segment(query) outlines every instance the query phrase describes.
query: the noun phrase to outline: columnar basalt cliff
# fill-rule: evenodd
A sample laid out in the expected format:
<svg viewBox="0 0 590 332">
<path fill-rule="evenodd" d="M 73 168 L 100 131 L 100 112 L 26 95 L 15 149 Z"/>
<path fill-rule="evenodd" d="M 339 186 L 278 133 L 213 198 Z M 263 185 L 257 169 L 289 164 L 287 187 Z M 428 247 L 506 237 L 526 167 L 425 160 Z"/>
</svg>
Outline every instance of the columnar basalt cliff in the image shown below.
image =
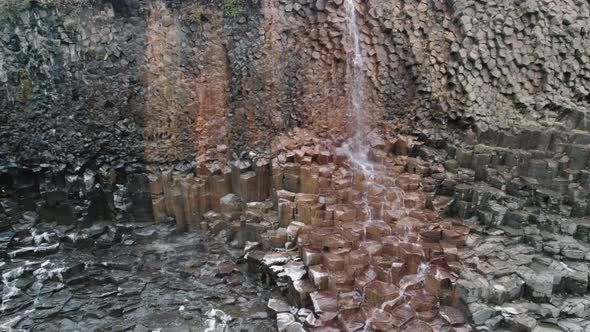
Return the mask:
<svg viewBox="0 0 590 332">
<path fill-rule="evenodd" d="M 50 313 L 23 320 L 22 315 L 46 280 L 74 287 L 80 279 L 121 285 L 121 280 L 105 281 L 93 268 L 51 263 L 51 257 L 89 248 L 146 246 L 147 256 L 167 254 L 155 232 L 168 234 L 170 221 L 190 244 L 206 233 L 244 252 L 233 259 L 291 301 L 288 306 L 275 292 L 264 313 L 240 308 L 237 321 L 216 307 L 193 326 L 218 330 L 276 325 L 280 331 L 465 331 L 470 330 L 583 331 L 590 326 L 590 2 L 575 0 L 448 1 L 338 0 L 54 0 L 24 1 L 0 0 L 0 242 L 3 276 L 0 328 L 26 329 L 52 321 Z M 213 268 L 187 266 L 169 283 L 220 278 L 229 286 L 240 284 L 234 264 L 225 263 Z M 109 308 L 108 328 L 134 308 Z M 34 255 L 49 259 L 41 273 L 23 262 Z M 225 260 L 228 256 L 215 242 L 206 259 Z M 256 292 L 248 284 L 237 296 L 241 305 Z M 209 305 L 236 305 L 236 298 Z"/>
</svg>

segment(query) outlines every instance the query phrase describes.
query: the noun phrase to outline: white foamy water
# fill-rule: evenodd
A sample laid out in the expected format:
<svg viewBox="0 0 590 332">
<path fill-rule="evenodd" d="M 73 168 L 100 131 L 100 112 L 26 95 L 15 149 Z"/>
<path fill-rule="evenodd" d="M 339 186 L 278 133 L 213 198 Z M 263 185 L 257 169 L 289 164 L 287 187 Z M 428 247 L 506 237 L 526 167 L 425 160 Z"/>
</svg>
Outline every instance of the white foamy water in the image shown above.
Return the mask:
<svg viewBox="0 0 590 332">
<path fill-rule="evenodd" d="M 374 165 L 368 158 L 367 154 L 370 149 L 365 138 L 369 133 L 368 117 L 363 106 L 364 98 L 364 83 L 365 79 L 364 68 L 364 59 L 361 46 L 361 33 L 358 24 L 358 18 L 355 0 L 345 0 L 347 32 L 352 52 L 348 55 L 348 59 L 350 90 L 349 95 L 350 101 L 352 128 L 352 136 L 343 146 L 343 151 L 356 171 L 360 171 L 364 179 L 364 186 L 362 194 L 362 202 L 366 217 L 365 224 L 373 222 L 373 215 L 370 204 L 368 194 L 369 187 L 375 185 Z M 366 228 L 365 230 L 365 241 L 366 239 Z"/>
<path fill-rule="evenodd" d="M 391 206 L 390 203 L 397 205 L 400 210 L 400 215 L 408 216 L 410 209 L 406 208 L 406 201 L 405 192 L 399 188 L 394 189 L 377 176 L 383 169 L 369 159 L 369 152 L 371 148 L 371 118 L 369 110 L 365 107 L 365 60 L 362 47 L 362 34 L 359 27 L 359 15 L 356 0 L 345 0 L 344 5 L 346 12 L 346 21 L 348 45 L 347 54 L 348 67 L 350 118 L 350 138 L 341 146 L 341 152 L 346 155 L 354 172 L 351 183 L 351 187 L 355 188 L 355 179 L 358 180 L 359 172 L 362 177 L 362 188 L 358 188 L 361 192 L 362 204 L 364 212 L 364 241 L 367 241 L 367 228 L 377 219 L 383 218 L 384 212 L 384 205 Z M 379 310 L 384 311 L 387 306 L 396 306 L 407 301 L 408 286 L 413 285 L 409 283 L 401 286 L 398 297 L 390 301 L 385 302 Z M 398 234 L 403 242 L 411 242 L 412 225 L 401 225 L 404 234 Z M 414 282 L 424 282 L 428 264 L 422 263 L 419 267 Z M 375 211 L 372 210 L 370 192 L 385 196 L 379 200 L 379 206 L 375 206 Z M 390 202 L 386 191 L 395 191 L 395 201 Z M 365 323 L 364 331 L 368 331 L 373 317 L 369 317 Z"/>
<path fill-rule="evenodd" d="M 352 54 L 348 54 L 349 78 L 351 85 L 350 99 L 352 110 L 353 120 L 355 124 L 355 131 L 354 136 L 358 136 L 353 140 L 362 140 L 362 134 L 368 134 L 367 118 L 363 111 L 364 87 L 364 58 L 362 54 L 361 43 L 361 33 L 357 23 L 358 18 L 355 6 L 355 0 L 344 0 L 347 16 L 346 20 L 347 24 L 348 36 L 352 45 Z"/>
</svg>

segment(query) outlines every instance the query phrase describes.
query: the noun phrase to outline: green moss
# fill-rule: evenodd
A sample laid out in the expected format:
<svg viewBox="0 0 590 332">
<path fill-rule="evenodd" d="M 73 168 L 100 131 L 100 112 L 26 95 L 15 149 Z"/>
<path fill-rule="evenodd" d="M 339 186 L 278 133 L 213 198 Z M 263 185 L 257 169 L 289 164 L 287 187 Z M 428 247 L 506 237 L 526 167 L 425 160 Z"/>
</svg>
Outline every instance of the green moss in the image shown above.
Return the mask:
<svg viewBox="0 0 590 332">
<path fill-rule="evenodd" d="M 29 9 L 31 4 L 31 0 L 0 0 L 0 18 L 7 18 L 16 16 L 20 12 Z"/>
<path fill-rule="evenodd" d="M 195 24 L 201 24 L 202 21 L 205 13 L 205 7 L 202 5 L 197 3 L 192 5 L 191 5 L 186 8 L 187 14 L 190 21 Z"/>
<path fill-rule="evenodd" d="M 273 45 L 273 41 L 270 37 L 266 37 L 268 38 L 265 38 L 265 42 L 263 46 L 266 49 L 271 49 Z"/>
<path fill-rule="evenodd" d="M 245 0 L 224 0 L 223 7 L 224 15 L 228 17 L 237 17 L 242 15 L 245 14 Z"/>
<path fill-rule="evenodd" d="M 107 180 L 109 184 L 114 186 L 117 182 L 117 173 L 116 169 L 112 169 L 108 175 Z"/>
<path fill-rule="evenodd" d="M 28 100 L 32 99 L 33 95 L 33 83 L 30 77 L 28 72 L 26 68 L 21 68 L 19 72 L 20 76 L 19 84 L 16 90 L 16 96 L 17 100 L 23 103 L 27 102 Z"/>
</svg>

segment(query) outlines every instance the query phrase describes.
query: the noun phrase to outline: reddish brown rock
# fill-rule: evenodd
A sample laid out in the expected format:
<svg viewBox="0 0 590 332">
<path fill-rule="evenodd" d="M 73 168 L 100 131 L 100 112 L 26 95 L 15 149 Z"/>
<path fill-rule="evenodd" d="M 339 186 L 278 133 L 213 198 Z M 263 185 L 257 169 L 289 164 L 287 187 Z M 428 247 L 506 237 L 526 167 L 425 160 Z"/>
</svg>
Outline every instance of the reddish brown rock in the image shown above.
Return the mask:
<svg viewBox="0 0 590 332">
<path fill-rule="evenodd" d="M 284 171 L 283 186 L 286 190 L 294 192 L 300 192 L 300 164 L 296 163 L 289 163 L 284 165 Z"/>
<path fill-rule="evenodd" d="M 311 304 L 310 294 L 315 291 L 314 285 L 307 279 L 303 279 L 301 280 L 295 281 L 291 284 L 289 289 L 290 291 L 290 296 L 295 302 L 299 307 L 305 307 Z"/>
<path fill-rule="evenodd" d="M 247 160 L 238 160 L 231 162 L 230 171 L 231 169 L 231 185 L 234 190 L 238 195 L 242 195 L 242 190 L 240 186 L 240 179 L 241 175 L 251 170 L 252 168 L 252 163 Z"/>
<path fill-rule="evenodd" d="M 302 247 L 301 252 L 302 259 L 305 265 L 308 266 L 317 265 L 321 264 L 322 257 L 322 253 L 318 250 L 315 250 L 311 248 L 308 248 Z"/>
<path fill-rule="evenodd" d="M 435 265 L 431 265 L 426 271 L 425 282 L 425 290 L 430 294 L 437 297 L 440 297 L 445 289 L 450 289 L 452 285 L 452 282 L 455 278 L 445 269 L 439 266 Z"/>
<path fill-rule="evenodd" d="M 367 240 L 372 240 L 379 241 L 384 237 L 391 235 L 391 228 L 387 223 L 380 221 L 374 221 L 366 225 L 366 236 Z"/>
<path fill-rule="evenodd" d="M 361 252 L 365 253 L 370 257 L 376 256 L 382 253 L 382 244 L 376 241 L 363 241 L 358 244 L 358 248 Z"/>
<path fill-rule="evenodd" d="M 433 328 L 427 323 L 421 320 L 417 319 L 410 321 L 404 328 L 404 331 L 409 332 L 434 332 Z"/>
<path fill-rule="evenodd" d="M 355 279 L 353 274 L 344 270 L 342 271 L 334 271 L 336 272 L 329 271 L 329 288 L 341 292 L 347 292 L 353 290 L 354 284 Z"/>
<path fill-rule="evenodd" d="M 366 321 L 365 317 L 361 311 L 357 309 L 353 309 L 349 310 L 340 311 L 338 317 L 338 325 L 341 330 L 346 332 L 353 331 L 361 331 L 365 325 Z"/>
<path fill-rule="evenodd" d="M 283 227 L 288 227 L 289 225 L 293 220 L 295 212 L 294 205 L 295 204 L 291 201 L 280 198 L 278 204 L 278 218 L 279 224 Z"/>
<path fill-rule="evenodd" d="M 403 330 L 403 327 L 415 317 L 415 312 L 409 305 L 405 304 L 400 306 L 399 306 L 391 311 L 392 319 L 393 326 Z"/>
<path fill-rule="evenodd" d="M 377 280 L 373 280 L 366 285 L 364 289 L 366 298 L 368 303 L 376 307 L 380 307 L 385 302 L 393 300 L 399 296 L 399 288 L 392 284 L 387 283 Z"/>
<path fill-rule="evenodd" d="M 351 250 L 345 257 L 345 269 L 350 272 L 354 273 L 361 269 L 365 268 L 369 263 L 369 257 L 366 253 L 359 250 Z"/>
<path fill-rule="evenodd" d="M 228 276 L 229 275 L 233 273 L 236 269 L 234 264 L 230 262 L 223 262 L 218 265 L 218 269 L 217 276 L 222 277 Z"/>
<path fill-rule="evenodd" d="M 364 287 L 373 281 L 377 280 L 377 273 L 370 265 L 365 267 L 358 269 L 354 272 L 355 278 L 355 283 L 354 285 L 356 289 L 364 289 Z"/>
<path fill-rule="evenodd" d="M 172 199 L 172 203 L 173 215 L 176 221 L 176 227 L 179 232 L 183 232 L 188 230 L 188 224 L 186 218 L 184 202 L 184 196 L 180 187 L 177 183 L 172 189 L 172 194 L 171 192 Z"/>
<path fill-rule="evenodd" d="M 260 159 L 255 162 L 254 166 L 254 170 L 256 175 L 256 201 L 261 201 L 269 198 L 271 187 L 271 171 L 270 162 L 266 159 Z"/>
<path fill-rule="evenodd" d="M 398 284 L 402 277 L 403 277 L 408 274 L 407 264 L 401 261 L 393 261 L 390 270 L 390 280 L 395 283 Z"/>
<path fill-rule="evenodd" d="M 242 198 L 245 202 L 250 202 L 257 201 L 259 196 L 258 191 L 258 183 L 256 173 L 252 171 L 250 171 L 240 175 L 239 180 L 239 193 Z"/>
<path fill-rule="evenodd" d="M 337 297 L 336 293 L 329 291 L 320 291 L 318 292 L 313 292 L 310 296 L 313 307 L 315 312 L 319 315 L 322 320 L 327 321 L 335 318 L 338 314 Z"/>
<path fill-rule="evenodd" d="M 329 284 L 329 275 L 328 271 L 324 269 L 322 265 L 313 265 L 315 266 L 310 266 L 308 270 L 310 278 L 317 290 L 325 290 L 328 288 Z"/>
<path fill-rule="evenodd" d="M 338 294 L 338 307 L 340 311 L 355 309 L 359 309 L 363 301 L 362 295 L 357 291 L 350 292 L 342 292 Z"/>
<path fill-rule="evenodd" d="M 344 254 L 342 253 L 332 253 L 328 252 L 322 254 L 322 264 L 330 271 L 343 271 L 344 269 Z"/>
<path fill-rule="evenodd" d="M 210 195 L 210 202 L 211 208 L 215 211 L 219 212 L 221 208 L 220 205 L 220 198 L 231 192 L 231 181 L 230 174 L 227 170 L 221 175 L 213 175 L 208 178 L 207 188 Z"/>
<path fill-rule="evenodd" d="M 400 246 L 400 252 L 402 260 L 406 263 L 408 270 L 408 274 L 414 274 L 418 273 L 418 269 L 420 264 L 424 261 L 424 254 L 422 248 L 414 244 L 410 243 L 402 243 Z"/>
<path fill-rule="evenodd" d="M 394 317 L 389 313 L 383 310 L 379 309 L 374 309 L 371 313 L 369 318 L 367 322 L 371 328 L 376 331 L 396 331 L 392 330 L 394 325 Z"/>
</svg>

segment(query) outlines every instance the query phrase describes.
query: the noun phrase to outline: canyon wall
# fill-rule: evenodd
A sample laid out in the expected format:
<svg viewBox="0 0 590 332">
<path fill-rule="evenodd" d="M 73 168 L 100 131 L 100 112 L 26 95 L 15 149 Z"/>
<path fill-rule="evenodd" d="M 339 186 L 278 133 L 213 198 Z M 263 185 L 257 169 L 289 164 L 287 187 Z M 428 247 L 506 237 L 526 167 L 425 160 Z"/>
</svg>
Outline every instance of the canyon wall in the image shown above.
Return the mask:
<svg viewBox="0 0 590 332">
<path fill-rule="evenodd" d="M 349 90 L 346 57 L 351 45 L 345 36 L 345 17 L 342 0 L 252 1 L 91 1 L 31 1 L 17 7 L 3 6 L 0 18 L 0 178 L 4 191 L 17 192 L 25 209 L 44 207 L 55 219 L 113 219 L 119 210 L 131 211 L 136 220 L 152 219 L 147 175 L 163 171 L 191 173 L 208 160 L 249 158 L 249 153 L 268 155 L 271 138 L 295 127 L 308 127 L 320 132 L 338 132 L 350 127 L 347 111 Z M 477 179 L 492 182 L 496 173 L 504 174 L 496 186 L 504 189 L 513 176 L 524 176 L 565 196 L 562 201 L 572 206 L 588 197 L 590 188 L 588 114 L 590 67 L 588 59 L 589 3 L 582 1 L 367 1 L 361 3 L 363 51 L 367 60 L 365 104 L 375 124 L 385 123 L 388 129 L 413 134 L 444 152 L 441 159 L 457 160 L 461 167 L 476 169 Z M 506 149 L 518 150 L 517 163 L 506 162 Z M 587 215 L 590 208 L 581 207 L 573 215 Z M 487 172 L 488 163 L 502 170 Z"/>
<path fill-rule="evenodd" d="M 360 0 L 357 4 L 363 65 L 351 61 L 353 42 L 347 26 L 344 0 L 57 0 L 22 1 L 0 0 L 0 229 L 8 239 L 39 221 L 66 224 L 55 228 L 90 230 L 85 238 L 70 237 L 75 242 L 103 235 L 83 226 L 102 221 L 117 221 L 116 226 L 126 230 L 129 222 L 175 222 L 179 231 L 199 229 L 228 240 L 232 247 L 242 249 L 250 270 L 261 274 L 265 283 L 275 282 L 299 306 L 312 306 L 321 314 L 317 322 L 295 322 L 288 312 L 275 313 L 278 325 L 330 325 L 335 318 L 352 330 L 366 326 L 385 329 L 392 325 L 412 331 L 441 330 L 443 325 L 466 331 L 471 323 L 486 331 L 502 326 L 525 332 L 547 322 L 569 331 L 588 329 L 590 280 L 590 222 L 590 60 L 590 3 L 578 0 L 447 1 Z M 354 74 L 364 70 L 363 110 L 358 110 L 375 130 L 360 131 L 350 108 Z M 345 138 L 356 131 L 363 143 L 359 155 L 352 155 Z M 418 297 L 408 305 L 396 306 L 407 290 Z M 13 248 L 13 255 L 60 247 Z M 336 297 L 322 290 L 355 290 L 364 291 Z M 362 298 L 378 311 L 360 313 Z M 434 298 L 419 292 L 423 285 Z"/>
</svg>

